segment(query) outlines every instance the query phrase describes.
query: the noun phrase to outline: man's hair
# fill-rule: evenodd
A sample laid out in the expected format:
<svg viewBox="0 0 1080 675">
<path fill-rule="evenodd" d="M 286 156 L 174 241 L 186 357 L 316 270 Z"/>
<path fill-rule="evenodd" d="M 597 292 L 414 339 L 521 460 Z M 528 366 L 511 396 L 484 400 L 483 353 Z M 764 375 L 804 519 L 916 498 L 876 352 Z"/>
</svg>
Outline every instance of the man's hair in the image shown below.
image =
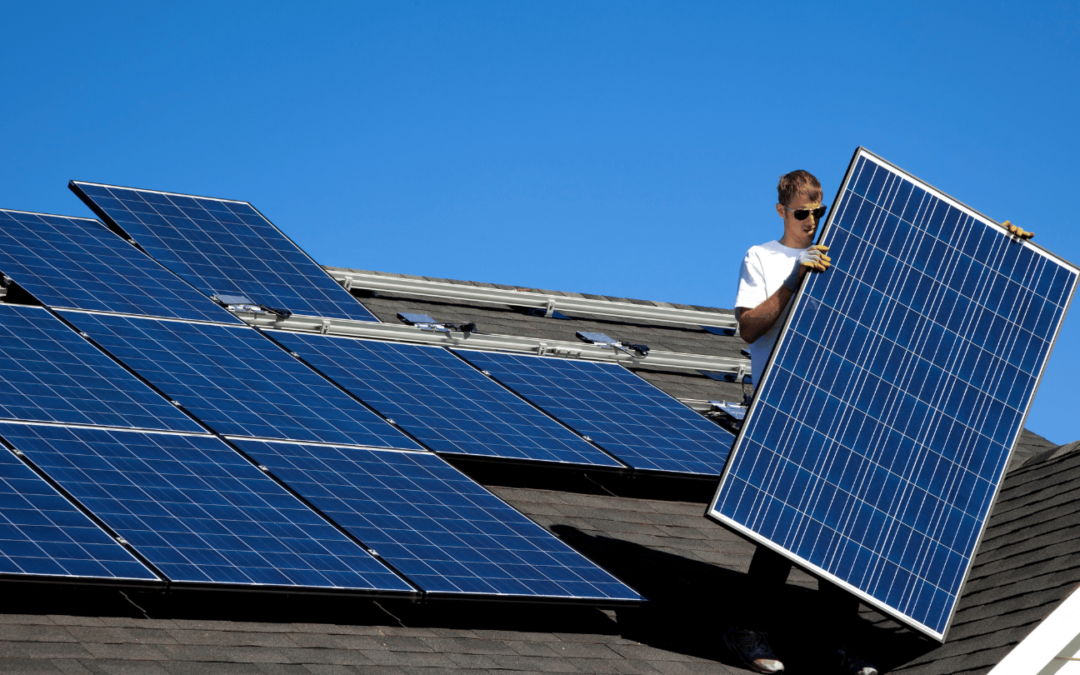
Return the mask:
<svg viewBox="0 0 1080 675">
<path fill-rule="evenodd" d="M 815 200 L 820 200 L 822 195 L 821 185 L 817 178 L 805 170 L 796 170 L 781 176 L 777 188 L 779 203 L 788 206 L 797 196 L 804 195 Z"/>
</svg>

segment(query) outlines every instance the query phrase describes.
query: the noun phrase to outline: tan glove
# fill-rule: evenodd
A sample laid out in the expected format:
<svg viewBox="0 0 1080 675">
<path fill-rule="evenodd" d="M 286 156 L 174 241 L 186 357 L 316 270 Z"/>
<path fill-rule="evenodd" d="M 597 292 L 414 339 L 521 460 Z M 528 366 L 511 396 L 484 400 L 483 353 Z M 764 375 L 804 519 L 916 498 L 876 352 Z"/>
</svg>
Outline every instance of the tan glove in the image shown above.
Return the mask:
<svg viewBox="0 0 1080 675">
<path fill-rule="evenodd" d="M 800 259 L 800 265 L 808 267 L 810 271 L 819 272 L 823 272 L 831 267 L 831 257 L 827 256 L 828 247 L 823 245 L 813 245 L 801 254 Z"/>
<path fill-rule="evenodd" d="M 1018 239 L 1027 240 L 1033 238 L 1035 232 L 1026 231 L 1007 220 L 1001 224 L 1010 234 Z"/>
</svg>

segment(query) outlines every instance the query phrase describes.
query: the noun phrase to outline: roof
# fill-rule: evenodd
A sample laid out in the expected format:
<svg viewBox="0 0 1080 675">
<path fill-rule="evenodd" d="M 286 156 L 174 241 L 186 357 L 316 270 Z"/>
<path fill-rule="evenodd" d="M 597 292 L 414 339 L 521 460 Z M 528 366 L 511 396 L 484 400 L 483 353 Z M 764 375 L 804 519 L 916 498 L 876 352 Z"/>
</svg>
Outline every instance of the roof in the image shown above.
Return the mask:
<svg viewBox="0 0 1080 675">
<path fill-rule="evenodd" d="M 58 673 L 432 673 L 440 672 L 745 673 L 724 649 L 718 635 L 729 621 L 738 621 L 740 608 L 730 600 L 744 577 L 755 546 L 703 517 L 714 486 L 710 481 L 667 480 L 561 470 L 514 470 L 513 465 L 463 462 L 458 465 L 513 506 L 631 585 L 650 600 L 642 607 L 617 609 L 511 602 L 412 602 L 351 597 L 240 593 L 123 591 L 105 587 L 4 583 L 4 609 L 0 616 L 0 671 Z M 1020 439 L 946 644 L 937 644 L 864 607 L 861 651 L 881 666 L 908 673 L 985 673 L 1080 583 L 1080 554 L 1074 553 L 1080 529 L 1080 455 L 1025 430 Z M 528 315 L 504 305 L 382 293 L 362 300 L 383 321 L 396 322 L 397 311 L 422 312 L 447 323 L 475 322 L 480 331 L 572 341 L 576 331 L 596 331 L 656 349 L 737 358 L 743 345 L 738 338 L 715 335 L 692 325 L 580 315 L 565 321 Z M 814 618 L 815 581 L 796 569 L 787 583 L 795 620 L 773 637 L 791 671 L 818 672 L 818 655 L 791 647 Z M 714 380 L 692 371 L 635 366 L 634 371 L 678 399 L 741 401 L 742 385 Z M 728 310 L 683 306 L 720 315 Z M 618 302 L 664 305 L 611 297 Z"/>
</svg>

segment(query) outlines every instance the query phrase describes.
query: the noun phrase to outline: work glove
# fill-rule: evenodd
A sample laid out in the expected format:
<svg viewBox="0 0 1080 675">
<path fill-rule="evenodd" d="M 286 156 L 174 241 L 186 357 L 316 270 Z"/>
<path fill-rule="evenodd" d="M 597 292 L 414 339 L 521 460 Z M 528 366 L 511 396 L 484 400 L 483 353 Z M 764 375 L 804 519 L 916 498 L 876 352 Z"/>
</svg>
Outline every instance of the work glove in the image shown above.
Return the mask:
<svg viewBox="0 0 1080 675">
<path fill-rule="evenodd" d="M 814 245 L 801 252 L 796 266 L 784 282 L 785 286 L 794 293 L 797 289 L 799 280 L 806 271 L 823 272 L 831 267 L 831 257 L 827 256 L 828 247 L 823 245 Z"/>
<path fill-rule="evenodd" d="M 1009 232 L 1009 234 L 1019 239 L 1025 240 L 1033 238 L 1035 232 L 1026 231 L 1007 220 L 1000 224 Z"/>
</svg>

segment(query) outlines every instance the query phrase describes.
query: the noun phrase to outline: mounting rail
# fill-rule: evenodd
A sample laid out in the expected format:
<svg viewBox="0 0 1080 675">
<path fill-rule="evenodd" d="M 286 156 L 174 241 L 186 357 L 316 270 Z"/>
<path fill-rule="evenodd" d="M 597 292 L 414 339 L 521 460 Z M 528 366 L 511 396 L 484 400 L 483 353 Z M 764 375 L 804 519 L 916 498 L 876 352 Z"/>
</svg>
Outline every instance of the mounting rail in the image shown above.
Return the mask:
<svg viewBox="0 0 1080 675">
<path fill-rule="evenodd" d="M 549 294 L 535 291 L 513 290 L 390 276 L 331 268 L 323 268 L 348 290 L 360 289 L 432 297 L 444 300 L 461 300 L 504 305 L 532 307 L 544 310 L 549 317 L 554 310 L 641 320 L 714 327 L 735 330 L 737 325 L 733 314 L 710 312 L 605 300 L 598 300 Z"/>
<path fill-rule="evenodd" d="M 732 358 L 652 350 L 644 357 L 633 356 L 604 345 L 513 336 L 472 333 L 431 331 L 414 326 L 363 321 L 295 316 L 285 318 L 266 313 L 257 313 L 232 307 L 233 314 L 251 326 L 300 332 L 311 332 L 331 335 L 494 351 L 506 351 L 598 361 L 616 362 L 626 366 L 645 366 L 691 370 L 707 370 L 733 373 L 739 376 L 749 370 L 749 361 L 743 358 Z"/>
</svg>

